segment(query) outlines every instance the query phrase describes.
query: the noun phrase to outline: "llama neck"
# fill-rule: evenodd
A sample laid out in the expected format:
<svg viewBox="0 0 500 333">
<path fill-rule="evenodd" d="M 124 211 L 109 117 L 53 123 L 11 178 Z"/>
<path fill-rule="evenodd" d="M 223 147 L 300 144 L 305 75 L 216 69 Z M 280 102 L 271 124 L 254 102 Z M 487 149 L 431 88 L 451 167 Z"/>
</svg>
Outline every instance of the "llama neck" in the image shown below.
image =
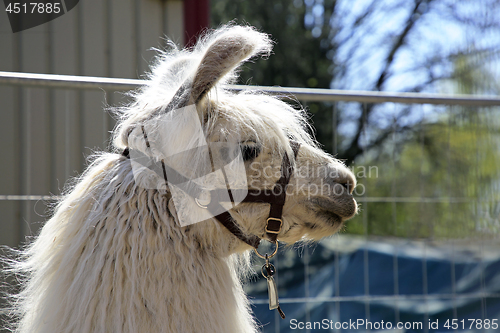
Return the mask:
<svg viewBox="0 0 500 333">
<path fill-rule="evenodd" d="M 116 285 L 119 281 L 114 282 L 115 300 L 106 311 L 106 331 L 117 322 L 127 320 L 131 323 L 118 328 L 123 332 L 225 332 L 229 333 L 240 332 L 254 332 L 254 326 L 248 308 L 247 300 L 235 271 L 234 258 L 221 258 L 213 257 L 202 252 L 182 251 L 183 245 L 172 244 L 171 252 L 161 252 L 139 255 L 135 268 L 125 268 L 120 285 Z M 103 303 L 110 295 L 100 294 Z M 124 267 L 135 264 L 123 262 Z"/>
<path fill-rule="evenodd" d="M 225 259 L 213 257 L 202 252 L 195 253 L 191 252 L 188 257 L 176 253 L 171 258 L 164 261 L 164 265 L 156 265 L 154 272 L 150 271 L 146 279 L 155 276 L 156 280 L 145 286 L 140 293 L 145 304 L 144 311 L 138 320 L 143 321 L 147 318 L 156 322 L 157 327 L 152 327 L 144 332 L 162 331 L 167 327 L 166 332 L 254 332 L 254 326 L 250 315 L 246 297 L 243 291 L 235 270 L 234 257 Z"/>
<path fill-rule="evenodd" d="M 87 301 L 97 305 L 93 321 L 97 331 L 144 332 L 228 332 L 255 332 L 246 298 L 236 272 L 235 257 L 222 258 L 215 256 L 199 246 L 193 246 L 193 241 L 184 239 L 185 235 L 159 231 L 160 226 L 154 227 L 150 224 L 156 222 L 145 217 L 139 221 L 127 221 L 129 230 L 124 235 L 120 233 L 113 236 L 106 243 L 106 235 L 98 242 L 100 253 L 94 253 L 97 262 L 88 262 L 86 267 L 79 270 L 88 270 L 88 274 L 79 274 L 74 277 L 81 280 L 82 288 L 86 288 L 90 279 L 95 278 L 93 297 L 99 298 Z M 100 278 L 95 272 L 95 268 L 101 266 Z M 118 231 L 108 229 L 107 233 L 111 234 Z M 109 245 L 100 247 L 100 243 Z M 86 330 L 72 330 L 84 332 Z"/>
<path fill-rule="evenodd" d="M 136 291 L 133 314 L 140 325 L 133 332 L 141 332 L 142 328 L 149 327 L 144 332 L 236 332 L 254 332 L 252 320 L 249 311 L 246 298 L 236 273 L 232 257 L 224 259 L 212 257 L 202 253 L 190 253 L 188 257 L 181 255 L 177 253 L 167 254 L 170 258 L 157 258 L 154 268 L 144 271 L 137 272 L 138 278 L 142 275 L 140 279 L 133 281 L 146 281 L 150 283 L 133 286 L 134 282 L 130 281 L 128 286 L 123 286 L 126 290 L 131 289 Z"/>
<path fill-rule="evenodd" d="M 191 253 L 187 257 L 177 252 L 156 252 L 139 245 L 143 252 L 125 251 L 122 255 L 112 254 L 103 248 L 95 252 L 97 258 L 88 258 L 85 263 L 75 265 L 71 271 L 61 271 L 60 275 L 50 283 L 50 294 L 38 305 L 42 315 L 29 332 L 100 332 L 151 333 L 160 332 L 179 333 L 190 332 L 255 333 L 256 329 L 250 313 L 247 299 L 235 270 L 234 258 L 217 258 L 201 253 Z"/>
</svg>

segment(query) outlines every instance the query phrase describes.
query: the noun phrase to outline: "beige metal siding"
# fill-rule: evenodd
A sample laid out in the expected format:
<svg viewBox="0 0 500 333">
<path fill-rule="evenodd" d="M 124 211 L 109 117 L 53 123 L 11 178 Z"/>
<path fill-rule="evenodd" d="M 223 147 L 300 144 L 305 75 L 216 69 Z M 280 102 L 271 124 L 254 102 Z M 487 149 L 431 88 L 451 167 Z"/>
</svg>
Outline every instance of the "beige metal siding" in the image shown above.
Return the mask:
<svg viewBox="0 0 500 333">
<path fill-rule="evenodd" d="M 8 71 L 130 78 L 139 78 L 147 68 L 154 54 L 151 47 L 162 48 L 165 36 L 183 44 L 182 1 L 136 0 L 86 0 L 80 2 L 74 9 L 54 21 L 13 35 L 5 11 L 0 11 L 0 71 Z M 77 175 L 84 169 L 86 158 L 92 151 L 105 149 L 109 143 L 109 134 L 115 123 L 112 117 L 104 111 L 104 106 L 122 103 L 124 98 L 123 94 L 103 91 L 82 91 L 66 89 L 30 88 L 0 86 L 0 139 L 3 143 L 0 171 L 0 195 L 59 195 L 69 178 Z M 0 244 L 14 246 L 25 240 L 25 236 L 36 232 L 49 215 L 46 202 L 42 200 L 6 200 L 0 201 Z"/>
</svg>

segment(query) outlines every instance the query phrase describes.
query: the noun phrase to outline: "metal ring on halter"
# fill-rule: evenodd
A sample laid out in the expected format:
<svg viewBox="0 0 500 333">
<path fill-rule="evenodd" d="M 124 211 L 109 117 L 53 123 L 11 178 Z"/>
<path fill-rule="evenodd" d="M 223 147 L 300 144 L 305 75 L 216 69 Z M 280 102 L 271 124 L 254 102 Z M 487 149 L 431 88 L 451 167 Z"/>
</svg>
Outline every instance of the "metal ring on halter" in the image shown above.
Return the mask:
<svg viewBox="0 0 500 333">
<path fill-rule="evenodd" d="M 278 241 L 274 241 L 276 242 L 271 242 L 275 244 L 275 248 L 273 253 L 269 255 L 267 255 L 267 253 L 264 255 L 263 255 L 259 253 L 257 248 L 254 248 L 255 253 L 261 258 L 264 259 L 269 259 L 275 256 L 278 250 Z"/>
<path fill-rule="evenodd" d="M 209 207 L 206 205 L 204 205 L 199 202 L 198 198 L 196 198 L 194 199 L 196 203 L 200 208 L 206 209 Z"/>
<path fill-rule="evenodd" d="M 261 272 L 264 278 L 266 278 L 266 279 L 273 276 L 276 271 L 275 267 L 274 265 L 269 263 L 269 272 L 272 274 L 268 275 L 267 274 L 266 275 L 267 271 L 266 265 L 263 265 L 261 269 Z"/>
<path fill-rule="evenodd" d="M 196 203 L 200 208 L 207 209 L 211 201 L 211 196 L 210 192 L 202 192 L 199 197 L 200 198 L 194 198 L 194 199 Z M 206 204 L 204 204 L 199 200 L 206 202 Z M 206 198 L 203 198 L 204 197 Z"/>
</svg>

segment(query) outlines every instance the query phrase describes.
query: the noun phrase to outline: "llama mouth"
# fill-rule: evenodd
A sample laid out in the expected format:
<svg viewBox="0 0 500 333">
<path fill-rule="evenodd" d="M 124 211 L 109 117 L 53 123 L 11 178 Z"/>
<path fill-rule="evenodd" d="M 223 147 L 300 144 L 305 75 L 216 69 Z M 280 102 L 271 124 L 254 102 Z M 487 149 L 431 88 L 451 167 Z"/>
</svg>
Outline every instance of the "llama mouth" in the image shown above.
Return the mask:
<svg viewBox="0 0 500 333">
<path fill-rule="evenodd" d="M 341 223 L 351 218 L 356 214 L 357 210 L 357 203 L 353 197 L 350 193 L 344 193 L 343 195 L 330 197 L 315 197 L 308 200 L 308 204 L 317 215 L 322 218 L 327 220 L 331 220 L 332 224 Z"/>
<path fill-rule="evenodd" d="M 336 226 L 342 225 L 341 224 L 345 221 L 340 216 L 330 211 L 324 210 L 320 210 L 316 212 L 316 216 L 320 218 L 325 221 L 327 225 Z"/>
</svg>

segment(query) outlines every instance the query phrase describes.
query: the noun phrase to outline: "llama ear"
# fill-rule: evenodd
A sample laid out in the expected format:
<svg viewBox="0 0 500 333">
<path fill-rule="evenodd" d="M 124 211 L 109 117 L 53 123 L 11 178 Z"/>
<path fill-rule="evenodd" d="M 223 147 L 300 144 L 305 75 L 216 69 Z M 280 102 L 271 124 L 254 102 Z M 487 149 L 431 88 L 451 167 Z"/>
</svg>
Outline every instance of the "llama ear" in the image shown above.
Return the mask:
<svg viewBox="0 0 500 333">
<path fill-rule="evenodd" d="M 268 35 L 256 31 L 250 27 L 235 26 L 223 29 L 213 37 L 209 38 L 206 44 L 202 42 L 202 47 L 204 48 L 203 57 L 196 71 L 191 87 L 191 98 L 196 104 L 202 100 L 206 95 L 222 78 L 233 70 L 241 63 L 258 54 L 268 55 L 271 51 L 272 45 Z"/>
</svg>

